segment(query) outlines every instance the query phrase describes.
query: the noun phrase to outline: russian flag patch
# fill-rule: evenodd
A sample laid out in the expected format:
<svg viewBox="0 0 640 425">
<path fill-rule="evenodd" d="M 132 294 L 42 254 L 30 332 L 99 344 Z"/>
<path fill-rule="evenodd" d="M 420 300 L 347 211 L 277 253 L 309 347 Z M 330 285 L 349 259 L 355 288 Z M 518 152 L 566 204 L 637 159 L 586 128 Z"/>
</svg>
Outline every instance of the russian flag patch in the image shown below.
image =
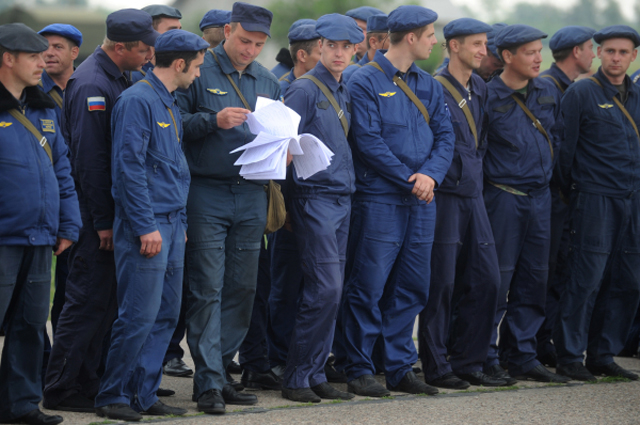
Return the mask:
<svg viewBox="0 0 640 425">
<path fill-rule="evenodd" d="M 105 111 L 106 109 L 106 104 L 105 97 L 97 96 L 95 97 L 89 97 L 87 98 L 88 110 L 91 111 Z"/>
</svg>

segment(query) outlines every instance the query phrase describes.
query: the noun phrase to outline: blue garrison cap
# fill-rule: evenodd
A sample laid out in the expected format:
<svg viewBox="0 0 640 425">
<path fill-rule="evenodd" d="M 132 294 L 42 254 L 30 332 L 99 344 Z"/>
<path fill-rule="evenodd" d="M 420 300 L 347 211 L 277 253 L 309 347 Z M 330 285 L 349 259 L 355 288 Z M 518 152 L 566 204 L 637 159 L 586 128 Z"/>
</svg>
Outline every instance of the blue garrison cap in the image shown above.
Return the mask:
<svg viewBox="0 0 640 425">
<path fill-rule="evenodd" d="M 599 44 L 608 39 L 615 38 L 628 38 L 634 43 L 634 47 L 638 47 L 640 44 L 640 36 L 637 31 L 630 27 L 625 25 L 615 25 L 606 27 L 595 33 L 593 37 L 595 41 Z"/>
<path fill-rule="evenodd" d="M 489 25 L 476 19 L 468 18 L 460 18 L 449 22 L 443 29 L 445 39 L 461 36 L 484 33 L 489 33 L 493 28 Z"/>
<path fill-rule="evenodd" d="M 242 2 L 235 2 L 232 7 L 231 22 L 239 22 L 244 30 L 251 32 L 262 32 L 266 34 L 270 37 L 270 27 L 273 16 L 272 12 L 262 7 Z"/>
<path fill-rule="evenodd" d="M 381 14 L 385 13 L 380 10 L 370 6 L 362 6 L 348 11 L 345 14 L 345 15 L 354 19 L 362 20 L 366 22 L 370 16 Z"/>
<path fill-rule="evenodd" d="M 12 51 L 31 53 L 39 53 L 48 49 L 49 44 L 47 39 L 22 23 L 9 23 L 11 24 L 0 25 L 0 45 L 6 49 Z"/>
<path fill-rule="evenodd" d="M 229 23 L 231 18 L 231 11 L 212 9 L 207 12 L 203 17 L 200 22 L 199 27 L 202 32 L 204 29 L 212 27 L 221 27 Z"/>
<path fill-rule="evenodd" d="M 177 19 L 182 19 L 182 16 L 179 10 L 173 7 L 165 5 L 148 5 L 140 9 L 150 14 L 153 18 L 158 17 L 165 17 Z"/>
<path fill-rule="evenodd" d="M 399 32 L 406 31 L 426 26 L 436 21 L 438 17 L 437 13 L 430 9 L 421 6 L 411 5 L 404 5 L 398 7 L 389 14 L 387 24 L 388 22 L 389 32 Z"/>
<path fill-rule="evenodd" d="M 552 51 L 558 51 L 574 47 L 583 43 L 591 39 L 596 31 L 591 28 L 583 26 L 568 26 L 560 29 L 552 36 L 549 42 L 549 46 Z"/>
<path fill-rule="evenodd" d="M 385 14 L 376 14 L 378 15 L 373 15 L 368 18 L 367 23 L 367 32 L 388 32 L 388 23 L 387 25 L 388 16 Z"/>
<path fill-rule="evenodd" d="M 291 44 L 295 42 L 307 41 L 321 38 L 320 35 L 316 30 L 316 26 L 314 21 L 314 24 L 300 25 L 296 27 L 289 31 L 288 35 L 289 43 Z"/>
<path fill-rule="evenodd" d="M 316 25 L 316 30 L 320 36 L 333 41 L 341 41 L 345 40 L 354 44 L 361 43 L 364 39 L 364 34 L 361 28 L 360 29 L 354 20 L 344 15 L 335 13 L 325 15 L 319 18 Z"/>
<path fill-rule="evenodd" d="M 47 26 L 38 32 L 38 34 L 43 35 L 48 35 L 52 34 L 64 37 L 72 41 L 79 47 L 81 46 L 83 40 L 82 33 L 78 29 L 71 25 L 58 23 L 54 23 Z"/>
<path fill-rule="evenodd" d="M 504 23 L 497 23 L 492 25 L 492 31 L 487 33 L 487 47 L 491 52 L 494 56 L 498 57 L 497 48 L 495 42 L 495 35 L 503 28 L 508 25 Z"/>
<path fill-rule="evenodd" d="M 190 32 L 179 29 L 172 29 L 160 35 L 156 40 L 155 49 L 156 52 L 190 52 L 203 50 L 209 48 L 209 43 L 204 40 L 200 37 Z"/>
<path fill-rule="evenodd" d="M 154 46 L 156 38 L 160 35 L 152 26 L 152 18 L 150 14 L 141 10 L 135 9 L 122 9 L 109 14 L 106 21 L 108 39 L 117 42 L 141 41 L 147 45 Z"/>
<path fill-rule="evenodd" d="M 547 34 L 533 27 L 522 24 L 515 24 L 504 27 L 495 34 L 495 45 L 500 48 L 505 48 L 518 46 L 540 39 L 546 38 Z"/>
<path fill-rule="evenodd" d="M 293 23 L 289 29 L 289 33 L 297 27 L 303 25 L 316 25 L 316 20 L 310 19 L 304 18 L 306 19 L 301 19 L 297 20 Z"/>
</svg>

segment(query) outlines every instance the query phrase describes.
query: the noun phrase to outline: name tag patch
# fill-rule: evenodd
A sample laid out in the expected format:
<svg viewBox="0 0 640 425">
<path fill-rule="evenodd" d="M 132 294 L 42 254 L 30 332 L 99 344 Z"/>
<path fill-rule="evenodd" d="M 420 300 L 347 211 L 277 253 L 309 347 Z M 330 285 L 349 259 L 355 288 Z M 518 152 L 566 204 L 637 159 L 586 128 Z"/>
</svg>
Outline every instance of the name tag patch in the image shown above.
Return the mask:
<svg viewBox="0 0 640 425">
<path fill-rule="evenodd" d="M 55 127 L 54 120 L 46 119 L 40 119 L 41 123 L 41 127 L 43 132 L 48 132 L 55 133 Z"/>
<path fill-rule="evenodd" d="M 91 111 L 105 111 L 106 109 L 106 104 L 105 97 L 97 96 L 95 97 L 89 97 L 87 98 L 88 110 Z"/>
</svg>

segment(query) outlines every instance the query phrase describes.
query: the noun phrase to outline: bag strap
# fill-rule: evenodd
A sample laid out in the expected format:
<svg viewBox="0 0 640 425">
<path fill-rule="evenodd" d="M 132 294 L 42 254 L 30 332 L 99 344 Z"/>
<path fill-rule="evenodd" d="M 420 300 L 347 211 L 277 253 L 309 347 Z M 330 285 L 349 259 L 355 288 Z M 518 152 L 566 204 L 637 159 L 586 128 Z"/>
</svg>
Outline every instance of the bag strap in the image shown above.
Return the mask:
<svg viewBox="0 0 640 425">
<path fill-rule="evenodd" d="M 53 164 L 52 151 L 50 146 L 46 138 L 42 135 L 28 118 L 23 114 L 14 108 L 7 111 L 24 126 L 28 130 L 35 136 L 39 144 L 43 147 L 47 154 L 52 164 Z"/>
<path fill-rule="evenodd" d="M 543 134 L 547 140 L 550 148 L 552 161 L 554 157 L 554 153 L 551 141 L 546 131 L 540 122 L 526 106 L 522 101 L 516 94 L 512 94 L 511 96 L 525 113 L 531 120 L 536 128 L 537 128 L 539 132 Z"/>
<path fill-rule="evenodd" d="M 613 99 L 616 104 L 620 109 L 632 125 L 634 129 L 639 140 L 640 142 L 640 133 L 637 126 L 635 122 L 628 111 L 617 97 L 614 96 Z M 592 80 L 599 86 L 604 89 L 602 85 L 599 80 L 594 77 L 590 77 L 588 78 Z"/>
<path fill-rule="evenodd" d="M 289 73 L 286 73 L 282 75 L 278 80 L 279 81 L 285 81 L 289 83 L 291 83 L 287 77 Z"/>
<path fill-rule="evenodd" d="M 394 84 L 400 88 L 409 98 L 421 112 L 427 124 L 430 124 L 430 119 L 429 114 L 426 108 L 411 89 L 401 78 L 394 74 L 393 79 Z M 380 71 L 384 73 L 384 71 L 378 63 L 371 61 L 366 64 L 374 67 Z"/>
<path fill-rule="evenodd" d="M 322 92 L 325 95 L 337 114 L 342 126 L 346 137 L 350 128 L 343 110 L 340 107 L 338 103 L 328 87 L 315 77 L 311 75 L 305 74 L 297 79 L 307 79 L 312 81 Z"/>
<path fill-rule="evenodd" d="M 459 92 L 449 80 L 443 76 L 438 75 L 434 78 L 441 83 L 444 87 L 453 97 L 464 114 L 475 140 L 476 150 L 478 147 L 478 140 L 477 131 L 474 119 L 467 102 L 462 96 Z"/>
<path fill-rule="evenodd" d="M 166 107 L 172 119 L 174 126 L 174 128 L 178 142 L 178 143 L 182 142 L 180 140 L 179 133 L 174 115 L 172 111 L 169 107 Z M 149 82 L 149 81 L 143 79 L 143 80 L 138 81 L 138 83 L 143 82 L 147 84 L 157 93 L 154 87 Z"/>
<path fill-rule="evenodd" d="M 232 78 L 229 74 L 225 74 L 231 84 L 235 90 L 245 107 L 245 109 L 252 110 L 249 104 L 243 95 L 238 87 L 235 83 Z M 208 50 L 213 56 L 216 61 L 221 68 L 222 70 L 222 67 L 218 58 L 213 49 L 208 49 Z"/>
<path fill-rule="evenodd" d="M 48 93 L 60 109 L 62 109 L 63 105 L 63 99 L 55 89 L 55 87 L 53 87 Z M 43 83 L 41 79 L 38 84 L 41 87 L 43 87 Z"/>
<path fill-rule="evenodd" d="M 557 79 L 552 76 L 547 74 L 548 75 L 543 75 L 539 77 L 542 78 L 547 78 L 551 79 L 561 92 L 563 95 L 565 91 L 561 85 L 557 80 Z"/>
</svg>

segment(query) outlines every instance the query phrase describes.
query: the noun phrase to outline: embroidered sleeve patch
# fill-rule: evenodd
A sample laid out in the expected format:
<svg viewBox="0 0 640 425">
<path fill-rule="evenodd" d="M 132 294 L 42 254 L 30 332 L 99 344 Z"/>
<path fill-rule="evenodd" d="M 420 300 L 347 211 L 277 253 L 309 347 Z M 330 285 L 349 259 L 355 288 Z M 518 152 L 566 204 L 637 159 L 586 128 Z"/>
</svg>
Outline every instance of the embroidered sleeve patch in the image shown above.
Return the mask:
<svg viewBox="0 0 640 425">
<path fill-rule="evenodd" d="M 166 128 L 171 125 L 168 123 L 161 122 L 157 122 L 158 125 L 162 128 Z"/>
<path fill-rule="evenodd" d="M 7 122 L 4 121 L 0 122 L 0 128 L 5 128 L 10 126 L 14 123 L 10 122 Z"/>
<path fill-rule="evenodd" d="M 48 132 L 55 133 L 55 129 L 54 120 L 44 119 L 40 119 L 41 123 L 41 127 L 43 132 Z"/>
<path fill-rule="evenodd" d="M 95 96 L 97 97 L 89 97 L 87 98 L 88 110 L 91 111 L 105 111 L 106 109 L 106 103 L 105 98 L 100 96 Z"/>
<path fill-rule="evenodd" d="M 225 95 L 228 93 L 217 88 L 213 89 L 214 88 L 207 88 L 206 90 L 211 93 L 217 95 Z"/>
</svg>

